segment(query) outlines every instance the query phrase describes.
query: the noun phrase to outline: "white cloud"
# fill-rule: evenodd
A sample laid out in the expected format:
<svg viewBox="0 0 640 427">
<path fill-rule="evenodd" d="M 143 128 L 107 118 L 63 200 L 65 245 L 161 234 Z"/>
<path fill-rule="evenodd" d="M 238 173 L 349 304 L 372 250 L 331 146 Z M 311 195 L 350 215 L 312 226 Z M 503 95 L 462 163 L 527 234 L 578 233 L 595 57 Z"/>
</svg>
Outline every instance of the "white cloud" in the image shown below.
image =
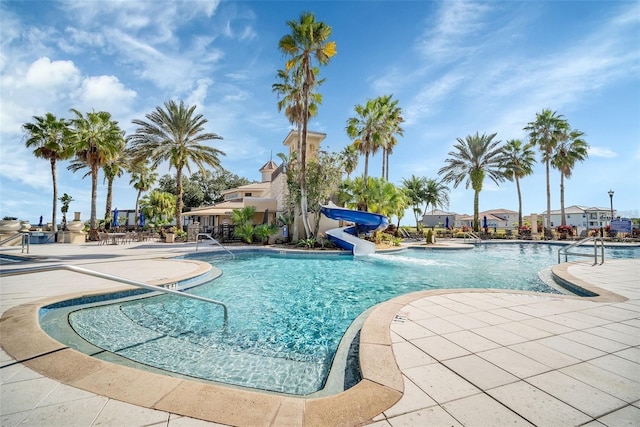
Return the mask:
<svg viewBox="0 0 640 427">
<path fill-rule="evenodd" d="M 588 150 L 589 157 L 593 157 L 614 158 L 618 156 L 616 152 L 611 149 L 607 147 L 600 147 L 590 146 Z"/>
<path fill-rule="evenodd" d="M 127 88 L 114 76 L 96 76 L 87 78 L 83 82 L 79 92 L 79 99 L 85 110 L 107 111 L 114 115 L 128 111 L 130 105 L 136 97 L 136 92 Z"/>
<path fill-rule="evenodd" d="M 27 71 L 24 81 L 25 85 L 38 89 L 55 89 L 59 87 L 72 87 L 78 84 L 80 76 L 79 70 L 75 66 L 72 61 L 51 61 L 48 57 L 43 57 L 33 62 Z"/>
</svg>

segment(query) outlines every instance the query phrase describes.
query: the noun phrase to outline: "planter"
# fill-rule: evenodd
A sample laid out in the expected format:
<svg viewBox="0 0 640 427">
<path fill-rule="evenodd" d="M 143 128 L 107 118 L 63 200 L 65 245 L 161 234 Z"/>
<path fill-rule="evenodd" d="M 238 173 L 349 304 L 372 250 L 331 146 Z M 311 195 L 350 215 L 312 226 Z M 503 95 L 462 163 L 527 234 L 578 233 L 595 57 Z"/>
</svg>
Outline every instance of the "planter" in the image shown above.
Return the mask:
<svg viewBox="0 0 640 427">
<path fill-rule="evenodd" d="M 81 212 L 74 212 L 74 221 L 80 221 L 80 218 Z"/>
<path fill-rule="evenodd" d="M 67 228 L 69 231 L 77 233 L 82 231 L 84 227 L 84 223 L 81 221 L 75 221 L 75 220 L 67 224 Z"/>
<path fill-rule="evenodd" d="M 166 233 L 165 236 L 165 242 L 168 243 L 174 243 L 175 241 L 175 234 L 173 233 Z"/>
<path fill-rule="evenodd" d="M 15 234 L 21 229 L 22 225 L 19 220 L 0 220 L 0 234 Z"/>
<path fill-rule="evenodd" d="M 19 231 L 22 232 L 29 232 L 31 227 L 30 222 L 28 221 L 21 221 L 20 223 L 21 227 Z"/>
</svg>

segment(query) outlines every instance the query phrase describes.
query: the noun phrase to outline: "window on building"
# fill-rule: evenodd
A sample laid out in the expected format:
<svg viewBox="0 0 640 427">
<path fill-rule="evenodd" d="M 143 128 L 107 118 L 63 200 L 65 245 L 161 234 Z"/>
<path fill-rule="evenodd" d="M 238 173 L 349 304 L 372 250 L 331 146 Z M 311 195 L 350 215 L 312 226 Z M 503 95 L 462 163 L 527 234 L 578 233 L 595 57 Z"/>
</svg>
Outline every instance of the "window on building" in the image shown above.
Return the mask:
<svg viewBox="0 0 640 427">
<path fill-rule="evenodd" d="M 246 193 L 245 192 L 244 197 L 251 197 L 252 195 L 252 193 Z"/>
</svg>

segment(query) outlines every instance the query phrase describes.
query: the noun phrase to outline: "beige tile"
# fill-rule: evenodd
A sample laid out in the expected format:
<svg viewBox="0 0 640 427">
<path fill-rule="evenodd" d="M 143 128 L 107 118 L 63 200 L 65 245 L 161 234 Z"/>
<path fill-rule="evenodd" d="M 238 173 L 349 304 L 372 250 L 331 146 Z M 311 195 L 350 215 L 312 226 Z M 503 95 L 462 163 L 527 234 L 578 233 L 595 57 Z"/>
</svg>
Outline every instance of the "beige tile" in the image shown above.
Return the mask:
<svg viewBox="0 0 640 427">
<path fill-rule="evenodd" d="M 634 381 L 640 383 L 640 365 L 636 363 L 614 355 L 608 355 L 588 361 L 592 364 L 606 370 Z"/>
<path fill-rule="evenodd" d="M 541 375 L 528 378 L 527 382 L 533 385 L 564 402 L 581 411 L 595 418 L 628 405 L 627 403 L 596 388 L 558 371 L 553 371 Z"/>
<path fill-rule="evenodd" d="M 640 383 L 618 375 L 587 362 L 576 365 L 569 366 L 559 371 L 599 389 L 611 395 L 630 403 L 634 402 L 640 399 Z"/>
<path fill-rule="evenodd" d="M 502 309 L 491 310 L 490 313 L 494 314 L 501 317 L 514 321 L 520 321 L 532 318 L 532 316 L 527 315 L 514 310 L 509 308 L 500 308 Z"/>
<path fill-rule="evenodd" d="M 487 327 L 474 329 L 473 332 L 499 344 L 506 346 L 526 341 L 527 340 L 523 337 L 510 332 L 501 327 L 504 325 L 497 325 L 495 326 L 489 326 Z"/>
<path fill-rule="evenodd" d="M 499 325 L 499 327 L 517 335 L 526 338 L 530 340 L 534 340 L 538 339 L 552 335 L 552 334 L 548 332 L 532 326 L 528 325 L 523 322 L 512 322 Z"/>
<path fill-rule="evenodd" d="M 598 421 L 607 426 L 614 426 L 618 427 L 625 426 L 634 427 L 640 425 L 640 408 L 633 406 L 628 406 L 623 408 L 599 418 Z"/>
<path fill-rule="evenodd" d="M 615 353 L 616 356 L 621 357 L 633 362 L 638 363 L 640 364 L 640 347 L 632 347 L 634 348 L 629 348 Z"/>
<path fill-rule="evenodd" d="M 58 383 L 48 378 L 43 377 L 35 379 L 13 383 L 3 384 L 0 388 L 0 400 L 2 403 L 2 414 L 8 414 L 27 411 L 33 409 L 53 390 L 57 387 Z"/>
<path fill-rule="evenodd" d="M 533 426 L 531 424 L 515 413 L 485 394 L 478 394 L 444 404 L 443 408 L 457 420 L 466 426 Z"/>
<path fill-rule="evenodd" d="M 485 323 L 489 325 L 496 325 L 504 323 L 511 322 L 512 320 L 498 315 L 491 312 L 480 311 L 480 312 L 469 313 L 468 316 L 476 319 Z"/>
<path fill-rule="evenodd" d="M 531 385 L 522 381 L 516 383 L 510 384 L 487 391 L 491 396 L 533 424 L 541 426 L 573 426 L 582 424 L 592 420 L 592 418 L 574 408 Z"/>
<path fill-rule="evenodd" d="M 404 393 L 402 397 L 394 406 L 384 411 L 384 415 L 388 418 L 437 405 L 437 403 L 432 399 L 410 380 L 405 375 L 404 380 Z"/>
<path fill-rule="evenodd" d="M 416 322 L 420 325 L 425 328 L 426 328 L 434 334 L 441 334 L 463 330 L 463 328 L 445 320 L 440 318 L 433 318 L 429 319 L 426 319 Z"/>
<path fill-rule="evenodd" d="M 565 338 L 561 336 L 554 336 L 540 339 L 538 343 L 583 361 L 603 356 L 605 353 L 601 351 Z"/>
<path fill-rule="evenodd" d="M 549 371 L 551 368 L 508 348 L 499 348 L 477 353 L 477 355 L 506 371 L 520 378 L 525 378 L 545 372 Z"/>
<path fill-rule="evenodd" d="M 466 314 L 461 314 L 452 316 L 447 316 L 443 319 L 458 326 L 464 329 L 471 329 L 488 326 L 490 325 Z"/>
<path fill-rule="evenodd" d="M 440 336 L 433 336 L 410 341 L 413 343 L 413 344 L 433 358 L 439 361 L 462 356 L 469 354 L 469 351 Z"/>
<path fill-rule="evenodd" d="M 435 360 L 420 349 L 410 342 L 404 340 L 404 342 L 395 344 L 392 346 L 396 361 L 401 370 L 417 366 L 419 366 L 435 362 Z"/>
<path fill-rule="evenodd" d="M 609 324 L 603 327 L 592 328 L 586 331 L 589 333 L 625 344 L 629 346 L 636 346 L 640 345 L 640 329 L 636 328 L 629 328 L 629 330 L 617 330 L 613 328 L 613 324 Z"/>
<path fill-rule="evenodd" d="M 42 402 L 40 402 L 39 406 L 44 406 L 67 402 L 70 401 L 95 397 L 97 394 L 92 393 L 60 383 L 58 383 L 56 387 L 50 392 Z M 102 396 L 106 403 L 107 398 Z"/>
<path fill-rule="evenodd" d="M 428 426 L 437 426 L 462 427 L 462 425 L 439 406 L 433 407 L 413 412 L 388 419 L 388 421 L 392 427 L 405 427 Z"/>
<path fill-rule="evenodd" d="M 110 399 L 102 409 L 92 425 L 97 426 L 134 425 L 142 426 L 157 423 L 167 423 L 169 419 L 169 414 L 165 412 L 141 407 L 111 399 Z"/>
<path fill-rule="evenodd" d="M 573 331 L 574 329 L 560 324 L 555 322 L 550 321 L 543 318 L 533 318 L 521 321 L 520 323 L 548 332 L 551 334 L 560 334 Z"/>
<path fill-rule="evenodd" d="M 581 362 L 578 359 L 543 345 L 535 341 L 529 341 L 509 346 L 508 348 L 552 368 L 557 369 Z"/>
<path fill-rule="evenodd" d="M 391 331 L 395 333 L 406 340 L 410 340 L 434 335 L 433 333 L 424 327 L 412 321 L 407 321 L 403 323 L 395 323 L 395 322 L 391 324 Z"/>
<path fill-rule="evenodd" d="M 602 351 L 608 353 L 619 351 L 628 348 L 627 345 L 605 338 L 590 333 L 591 329 L 583 331 L 576 331 L 568 333 L 562 335 L 562 337 L 570 339 L 577 342 Z"/>
<path fill-rule="evenodd" d="M 478 388 L 485 390 L 510 383 L 518 381 L 518 378 L 493 364 L 475 355 L 470 355 L 462 357 L 448 360 L 443 362 L 443 364 Z"/>
<path fill-rule="evenodd" d="M 78 400 L 46 406 L 39 407 L 32 411 L 27 418 L 23 421 L 22 425 L 39 426 L 66 426 L 89 425 L 88 422 L 79 422 L 79 420 L 94 420 L 105 405 L 107 399 L 97 396 L 92 398 Z"/>
<path fill-rule="evenodd" d="M 467 381 L 444 366 L 439 364 L 432 364 L 405 370 L 405 375 L 433 399 L 440 404 L 453 400 L 479 393 L 480 390 Z"/>
<path fill-rule="evenodd" d="M 224 425 L 211 422 L 188 417 L 171 414 L 169 420 L 167 427 L 224 427 Z M 157 427 L 165 427 L 160 425 Z"/>
<path fill-rule="evenodd" d="M 499 347 L 501 345 L 465 329 L 464 331 L 455 332 L 442 335 L 446 339 L 473 353 Z"/>
<path fill-rule="evenodd" d="M 603 305 L 595 308 L 589 309 L 584 311 L 584 313 L 590 315 L 598 317 L 615 322 L 620 322 L 633 319 L 637 317 L 637 311 L 620 308 L 613 305 Z"/>
</svg>

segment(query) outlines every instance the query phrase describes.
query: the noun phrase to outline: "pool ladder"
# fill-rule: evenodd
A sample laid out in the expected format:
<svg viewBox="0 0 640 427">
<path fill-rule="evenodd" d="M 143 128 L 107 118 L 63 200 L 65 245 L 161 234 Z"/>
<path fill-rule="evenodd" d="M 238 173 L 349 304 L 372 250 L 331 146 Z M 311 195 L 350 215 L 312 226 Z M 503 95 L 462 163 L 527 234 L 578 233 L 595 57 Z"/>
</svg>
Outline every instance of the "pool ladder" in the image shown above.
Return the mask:
<svg viewBox="0 0 640 427">
<path fill-rule="evenodd" d="M 9 237 L 0 241 L 0 246 L 4 245 L 4 244 L 16 239 L 21 236 L 22 242 L 21 240 L 22 252 L 23 254 L 25 251 L 25 245 L 26 247 L 26 253 L 29 254 L 30 248 L 30 233 L 26 232 L 22 233 L 19 233 Z"/>
<path fill-rule="evenodd" d="M 588 237 L 573 243 L 569 245 L 558 250 L 558 263 L 561 263 L 561 255 L 564 255 L 564 262 L 568 262 L 568 255 L 578 256 L 585 257 L 594 258 L 594 265 L 598 264 L 598 241 L 600 244 L 601 256 L 601 260 L 600 265 L 604 264 L 604 240 L 600 237 Z M 593 255 L 588 253 L 574 252 L 569 252 L 570 249 L 574 248 L 592 240 L 594 241 L 594 251 Z"/>
<path fill-rule="evenodd" d="M 80 267 L 64 264 L 60 265 L 43 266 L 15 269 L 0 272 L 0 277 L 60 270 L 66 270 L 113 281 L 144 289 L 178 296 L 205 302 L 217 305 L 223 307 L 223 330 L 227 331 L 228 321 L 228 310 L 226 305 L 222 302 L 192 294 L 188 294 L 183 292 L 145 283 L 95 271 Z"/>
<path fill-rule="evenodd" d="M 228 249 L 219 242 L 209 234 L 207 233 L 198 233 L 196 236 L 196 244 L 195 251 L 199 250 L 198 249 L 198 243 L 200 239 L 200 237 L 204 237 L 211 240 L 232 256 L 232 258 L 235 258 L 235 255 Z"/>
</svg>

